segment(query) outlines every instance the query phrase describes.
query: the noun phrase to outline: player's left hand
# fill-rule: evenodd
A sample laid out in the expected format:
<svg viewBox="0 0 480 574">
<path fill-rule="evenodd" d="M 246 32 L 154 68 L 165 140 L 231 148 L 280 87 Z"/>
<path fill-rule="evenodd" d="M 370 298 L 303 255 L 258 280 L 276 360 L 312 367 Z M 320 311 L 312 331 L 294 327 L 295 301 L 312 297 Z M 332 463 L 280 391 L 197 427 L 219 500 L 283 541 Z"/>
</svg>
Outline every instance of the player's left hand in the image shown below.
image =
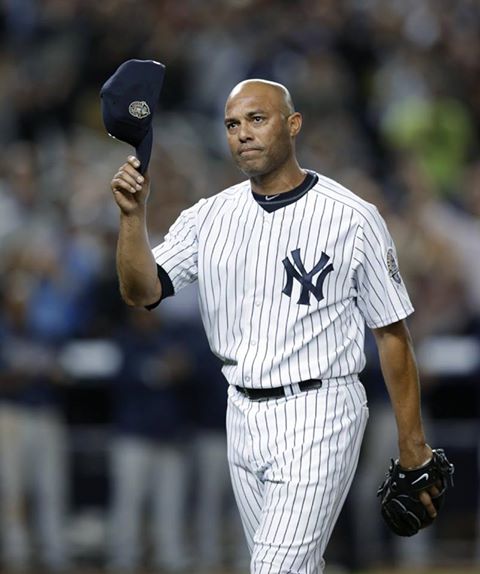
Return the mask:
<svg viewBox="0 0 480 574">
<path fill-rule="evenodd" d="M 430 461 L 433 456 L 433 452 L 430 446 L 426 443 L 424 444 L 401 448 L 398 463 L 402 469 L 414 470 L 422 467 Z M 433 485 L 419 493 L 419 499 L 425 507 L 429 515 L 432 519 L 436 517 L 437 513 L 434 505 L 432 501 L 432 496 L 438 496 L 439 492 L 438 485 Z"/>
<path fill-rule="evenodd" d="M 447 488 L 453 485 L 454 466 L 449 462 L 442 449 L 432 450 L 432 458 L 418 468 L 410 469 L 403 468 L 398 461 L 392 461 L 385 480 L 379 488 L 377 494 L 381 500 L 381 510 L 383 518 L 391 530 L 396 534 L 402 536 L 411 536 L 415 534 L 421 529 L 431 524 L 442 506 Z"/>
</svg>

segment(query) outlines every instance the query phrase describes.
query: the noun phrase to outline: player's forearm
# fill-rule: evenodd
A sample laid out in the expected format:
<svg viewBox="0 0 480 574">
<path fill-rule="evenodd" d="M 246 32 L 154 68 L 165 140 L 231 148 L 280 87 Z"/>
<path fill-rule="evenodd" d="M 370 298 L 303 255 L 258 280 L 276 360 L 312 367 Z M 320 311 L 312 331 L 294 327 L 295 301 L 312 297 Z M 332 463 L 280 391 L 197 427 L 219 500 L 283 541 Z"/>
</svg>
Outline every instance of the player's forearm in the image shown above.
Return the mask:
<svg viewBox="0 0 480 574">
<path fill-rule="evenodd" d="M 409 333 L 407 328 L 403 321 L 384 328 L 374 330 L 378 348 L 383 374 L 395 415 L 398 431 L 398 438 L 401 463 L 407 467 L 412 467 L 422 464 L 428 452 L 421 417 L 421 401 L 417 367 Z"/>
<path fill-rule="evenodd" d="M 157 275 L 157 267 L 149 244 L 145 216 L 141 215 L 120 215 L 120 228 L 117 246 L 116 261 L 121 295 L 127 304 L 133 306 L 145 306 L 157 302 L 161 296 L 161 284 Z"/>
</svg>

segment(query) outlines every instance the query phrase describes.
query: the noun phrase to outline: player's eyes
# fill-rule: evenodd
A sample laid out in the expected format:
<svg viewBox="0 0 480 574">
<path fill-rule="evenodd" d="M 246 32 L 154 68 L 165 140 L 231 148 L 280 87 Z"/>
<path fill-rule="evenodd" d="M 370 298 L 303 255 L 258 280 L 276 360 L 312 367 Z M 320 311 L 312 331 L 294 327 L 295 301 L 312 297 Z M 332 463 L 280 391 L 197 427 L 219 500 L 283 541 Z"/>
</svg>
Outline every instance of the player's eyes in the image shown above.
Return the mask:
<svg viewBox="0 0 480 574">
<path fill-rule="evenodd" d="M 226 124 L 226 128 L 227 130 L 231 130 L 235 128 L 237 125 L 237 123 L 235 122 L 230 122 Z"/>
<path fill-rule="evenodd" d="M 253 122 L 256 123 L 260 123 L 264 120 L 263 116 L 262 116 L 256 115 L 258 116 L 253 116 Z"/>
</svg>

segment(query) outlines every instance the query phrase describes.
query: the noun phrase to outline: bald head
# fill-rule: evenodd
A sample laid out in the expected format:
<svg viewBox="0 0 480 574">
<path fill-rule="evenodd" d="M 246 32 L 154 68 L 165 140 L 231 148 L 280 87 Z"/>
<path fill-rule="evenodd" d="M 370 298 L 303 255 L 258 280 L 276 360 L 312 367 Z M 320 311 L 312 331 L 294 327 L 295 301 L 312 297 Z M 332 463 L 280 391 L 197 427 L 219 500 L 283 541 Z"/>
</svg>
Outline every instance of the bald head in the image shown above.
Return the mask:
<svg viewBox="0 0 480 574">
<path fill-rule="evenodd" d="M 226 109 L 232 101 L 239 98 L 258 97 L 264 97 L 269 99 L 284 115 L 288 116 L 294 113 L 295 111 L 291 96 L 287 88 L 283 85 L 276 82 L 259 79 L 250 79 L 238 83 L 232 90 L 227 98 Z"/>
<path fill-rule="evenodd" d="M 260 178 L 273 174 L 286 173 L 297 173 L 298 165 L 295 158 L 294 141 L 301 128 L 302 121 L 301 114 L 295 112 L 290 93 L 283 85 L 265 80 L 254 79 L 241 82 L 233 88 L 226 102 L 224 123 L 226 128 L 228 143 L 233 157 L 237 165 L 244 173 L 258 182 Z"/>
</svg>

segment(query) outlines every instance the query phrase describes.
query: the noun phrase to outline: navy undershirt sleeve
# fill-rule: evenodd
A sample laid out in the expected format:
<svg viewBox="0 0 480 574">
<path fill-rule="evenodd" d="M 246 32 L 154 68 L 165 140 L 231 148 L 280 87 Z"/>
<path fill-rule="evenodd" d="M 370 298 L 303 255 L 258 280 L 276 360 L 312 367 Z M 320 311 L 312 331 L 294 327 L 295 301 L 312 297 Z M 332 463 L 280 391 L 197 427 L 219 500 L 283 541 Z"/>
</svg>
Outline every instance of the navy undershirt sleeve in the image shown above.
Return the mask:
<svg viewBox="0 0 480 574">
<path fill-rule="evenodd" d="M 151 305 L 145 306 L 146 310 L 151 310 L 157 307 L 162 300 L 170 296 L 174 295 L 174 288 L 171 280 L 168 274 L 162 267 L 157 264 L 157 274 L 161 284 L 162 288 L 162 294 L 159 300 Z"/>
</svg>

